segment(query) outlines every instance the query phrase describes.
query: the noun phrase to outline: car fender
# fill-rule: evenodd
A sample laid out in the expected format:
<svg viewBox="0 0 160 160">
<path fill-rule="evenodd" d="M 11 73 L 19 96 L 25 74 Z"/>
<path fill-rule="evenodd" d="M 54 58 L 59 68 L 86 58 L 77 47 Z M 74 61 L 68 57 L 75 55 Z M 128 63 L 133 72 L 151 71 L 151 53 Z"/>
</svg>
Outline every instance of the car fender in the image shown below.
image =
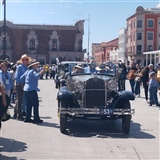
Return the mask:
<svg viewBox="0 0 160 160">
<path fill-rule="evenodd" d="M 127 101 L 131 100 L 135 100 L 134 94 L 132 92 L 128 91 L 121 91 L 113 100 L 112 104 L 113 108 L 123 108 L 124 103 Z"/>
<path fill-rule="evenodd" d="M 123 98 L 129 100 L 135 100 L 135 98 L 134 94 L 130 91 L 122 91 L 118 94 Z"/>
<path fill-rule="evenodd" d="M 72 92 L 68 90 L 66 86 L 62 86 L 57 95 L 58 104 L 59 106 L 57 107 L 60 107 L 60 103 L 61 103 L 61 107 L 66 108 L 71 107 L 71 108 L 75 107 L 79 107 L 79 104 L 75 96 Z"/>
</svg>

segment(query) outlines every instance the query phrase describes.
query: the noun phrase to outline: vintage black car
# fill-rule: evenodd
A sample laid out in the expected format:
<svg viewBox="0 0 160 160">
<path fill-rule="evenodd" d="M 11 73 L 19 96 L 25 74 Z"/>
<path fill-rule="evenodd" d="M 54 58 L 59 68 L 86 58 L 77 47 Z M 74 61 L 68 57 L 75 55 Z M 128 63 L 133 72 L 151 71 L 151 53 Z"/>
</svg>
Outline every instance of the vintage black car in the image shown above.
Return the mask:
<svg viewBox="0 0 160 160">
<path fill-rule="evenodd" d="M 89 71 L 81 73 L 72 74 L 72 66 L 70 64 L 69 75 L 66 81 L 66 86 L 62 87 L 58 92 L 57 96 L 58 104 L 58 112 L 60 120 L 60 129 L 61 133 L 65 133 L 67 128 L 67 123 L 70 118 L 75 119 L 75 118 L 88 119 L 100 119 L 104 120 L 109 119 L 122 119 L 122 133 L 128 134 L 130 130 L 131 116 L 134 112 L 134 109 L 131 109 L 130 101 L 135 99 L 134 95 L 129 91 L 123 91 L 119 92 L 117 91 L 116 70 L 116 65 L 110 62 L 105 63 L 106 69 L 105 73 L 98 72 L 94 72 L 90 73 Z"/>
</svg>

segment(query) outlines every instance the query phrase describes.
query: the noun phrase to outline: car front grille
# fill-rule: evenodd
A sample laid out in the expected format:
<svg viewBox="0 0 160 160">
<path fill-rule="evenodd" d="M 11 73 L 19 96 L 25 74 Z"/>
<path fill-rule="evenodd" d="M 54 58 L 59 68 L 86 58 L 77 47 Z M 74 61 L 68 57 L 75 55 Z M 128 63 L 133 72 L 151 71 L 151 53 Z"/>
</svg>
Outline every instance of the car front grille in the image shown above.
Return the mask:
<svg viewBox="0 0 160 160">
<path fill-rule="evenodd" d="M 85 90 L 86 88 L 83 98 L 84 107 L 85 106 L 88 108 L 92 108 L 94 107 L 99 108 L 103 108 L 105 105 L 105 84 L 104 80 L 96 78 L 93 78 L 86 81 L 86 86 Z"/>
</svg>

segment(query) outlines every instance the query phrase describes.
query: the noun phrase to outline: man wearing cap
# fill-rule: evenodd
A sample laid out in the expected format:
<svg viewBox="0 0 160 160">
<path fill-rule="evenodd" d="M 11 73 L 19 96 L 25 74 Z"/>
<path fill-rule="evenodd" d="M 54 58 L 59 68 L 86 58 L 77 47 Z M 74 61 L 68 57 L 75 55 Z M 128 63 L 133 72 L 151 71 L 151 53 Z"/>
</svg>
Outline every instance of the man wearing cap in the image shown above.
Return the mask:
<svg viewBox="0 0 160 160">
<path fill-rule="evenodd" d="M 28 66 L 28 70 L 22 75 L 20 79 L 23 84 L 24 84 L 24 88 L 23 89 L 25 97 L 26 103 L 26 117 L 24 121 L 30 123 L 30 122 L 37 123 L 41 123 L 44 121 L 40 119 L 39 114 L 39 103 L 37 91 L 40 91 L 38 87 L 38 80 L 40 77 L 45 71 L 45 66 L 38 74 L 37 70 L 39 62 L 38 62 L 34 59 L 30 61 Z M 31 119 L 31 114 L 32 108 L 33 106 L 34 113 L 33 111 L 34 116 L 34 120 Z"/>
<path fill-rule="evenodd" d="M 26 72 L 28 63 L 30 58 L 28 55 L 24 54 L 25 55 L 22 55 L 20 60 L 19 61 L 20 64 L 16 67 L 15 75 L 14 77 L 16 84 L 16 91 L 17 95 L 18 103 L 15 108 L 14 113 L 14 118 L 17 118 L 17 120 L 23 120 L 22 108 L 22 104 L 23 106 L 24 113 L 25 111 L 24 107 L 25 103 L 23 100 L 23 85 L 20 80 L 20 77 Z"/>
</svg>

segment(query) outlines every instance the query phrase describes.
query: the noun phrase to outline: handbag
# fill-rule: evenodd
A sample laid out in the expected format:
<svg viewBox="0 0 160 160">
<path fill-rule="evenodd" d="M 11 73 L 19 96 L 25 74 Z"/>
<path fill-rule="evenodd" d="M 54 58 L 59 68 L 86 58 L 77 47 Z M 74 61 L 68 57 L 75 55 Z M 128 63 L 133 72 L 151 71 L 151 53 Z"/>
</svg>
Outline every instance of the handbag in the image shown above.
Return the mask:
<svg viewBox="0 0 160 160">
<path fill-rule="evenodd" d="M 11 117 L 9 111 L 7 110 L 3 115 L 1 118 L 2 123 L 3 122 L 8 121 Z"/>
<path fill-rule="evenodd" d="M 135 79 L 135 81 L 139 82 L 140 81 L 140 77 L 137 76 Z"/>
</svg>

